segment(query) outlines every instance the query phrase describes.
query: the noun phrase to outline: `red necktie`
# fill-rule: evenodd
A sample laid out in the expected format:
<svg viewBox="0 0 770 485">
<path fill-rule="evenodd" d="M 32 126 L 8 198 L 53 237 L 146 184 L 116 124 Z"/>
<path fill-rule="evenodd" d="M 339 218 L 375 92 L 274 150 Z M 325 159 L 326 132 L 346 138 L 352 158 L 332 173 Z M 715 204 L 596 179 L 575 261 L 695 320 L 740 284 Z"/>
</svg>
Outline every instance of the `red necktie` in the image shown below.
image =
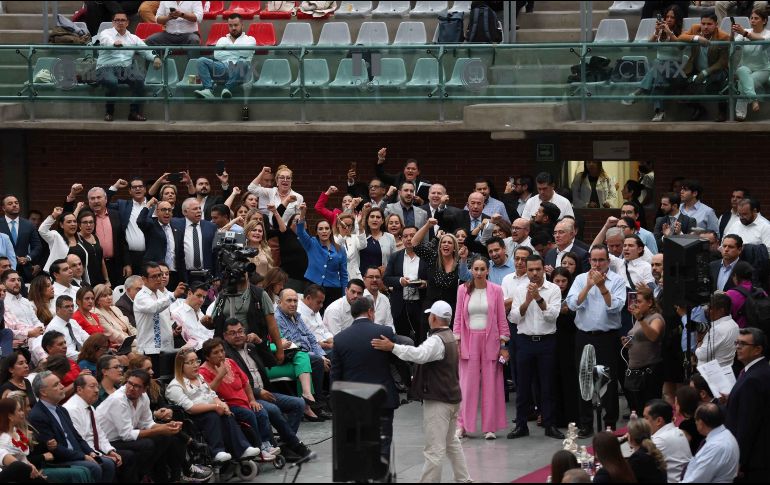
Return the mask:
<svg viewBox="0 0 770 485">
<path fill-rule="evenodd" d="M 89 413 L 93 432 L 94 450 L 100 453 L 102 453 L 99 447 L 99 438 L 94 414 L 92 406 L 88 406 L 87 409 Z"/>
</svg>

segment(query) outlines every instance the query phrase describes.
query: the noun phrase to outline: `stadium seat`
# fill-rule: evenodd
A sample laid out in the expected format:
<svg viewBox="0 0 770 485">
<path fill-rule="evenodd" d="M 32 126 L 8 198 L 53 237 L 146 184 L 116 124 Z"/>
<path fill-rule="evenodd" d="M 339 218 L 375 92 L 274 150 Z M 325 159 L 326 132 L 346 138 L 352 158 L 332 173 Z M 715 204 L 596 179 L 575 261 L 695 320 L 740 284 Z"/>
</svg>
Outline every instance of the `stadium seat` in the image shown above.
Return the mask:
<svg viewBox="0 0 770 485">
<path fill-rule="evenodd" d="M 446 84 L 447 87 L 466 87 L 469 81 L 478 81 L 486 78 L 486 73 L 467 72 L 467 66 L 472 63 L 479 63 L 484 62 L 479 58 L 458 58 L 454 66 L 451 78 Z M 481 76 L 484 76 L 479 79 L 475 79 Z M 476 78 L 472 78 L 475 74 Z"/>
<path fill-rule="evenodd" d="M 412 77 L 406 84 L 406 88 L 431 88 L 436 87 L 439 83 L 439 64 L 437 59 L 433 58 L 419 58 L 416 62 Z"/>
<path fill-rule="evenodd" d="M 602 19 L 599 25 L 594 40 L 595 43 L 611 43 L 628 42 L 629 36 L 625 19 Z"/>
<path fill-rule="evenodd" d="M 410 16 L 415 17 L 436 17 L 439 15 L 446 15 L 448 8 L 448 1 L 417 1 L 414 8 L 410 12 Z"/>
<path fill-rule="evenodd" d="M 314 44 L 312 29 L 310 24 L 305 22 L 291 22 L 286 25 L 281 41 L 279 45 L 284 46 L 310 46 Z"/>
<path fill-rule="evenodd" d="M 275 30 L 273 24 L 268 22 L 255 22 L 250 25 L 246 35 L 254 37 L 258 46 L 275 46 L 277 42 Z"/>
<path fill-rule="evenodd" d="M 163 31 L 163 26 L 159 24 L 155 23 L 148 23 L 142 22 L 137 25 L 135 33 L 140 39 L 145 40 L 150 36 L 156 33 Z"/>
<path fill-rule="evenodd" d="M 338 45 L 345 46 L 351 45 L 351 36 L 348 24 L 345 22 L 330 22 L 324 24 L 317 43 L 318 46 L 334 46 Z"/>
<path fill-rule="evenodd" d="M 382 58 L 380 62 L 380 71 L 378 75 L 373 76 L 373 80 L 375 85 L 380 88 L 401 88 L 407 81 L 407 76 L 405 64 L 403 58 Z"/>
<path fill-rule="evenodd" d="M 292 81 L 291 68 L 288 59 L 267 59 L 264 63 L 258 80 L 254 83 L 254 87 L 259 88 L 281 88 L 288 87 Z"/>
<path fill-rule="evenodd" d="M 353 70 L 353 60 L 349 58 L 346 58 L 341 60 L 334 80 L 330 83 L 330 87 L 339 88 L 343 88 L 356 87 L 367 84 L 369 81 L 366 63 L 363 59 L 361 59 L 360 72 L 358 75 L 354 75 Z"/>
<path fill-rule="evenodd" d="M 642 19 L 637 30 L 634 41 L 636 43 L 643 42 L 647 42 L 650 37 L 655 33 L 655 27 L 657 20 L 654 18 L 645 18 L 647 19 Z"/>
<path fill-rule="evenodd" d="M 372 17 L 394 17 L 405 16 L 408 14 L 410 7 L 410 1 L 380 1 L 376 9 L 372 11 Z"/>
<path fill-rule="evenodd" d="M 125 287 L 124 285 L 120 285 L 114 288 L 112 297 L 113 303 L 117 303 L 117 302 L 122 296 L 125 292 Z"/>
<path fill-rule="evenodd" d="M 748 30 L 752 29 L 751 28 L 749 18 L 744 16 L 737 16 L 733 17 L 736 23 Z M 731 30 L 731 17 L 726 17 L 722 19 L 719 28 L 728 34 L 730 34 Z"/>
<path fill-rule="evenodd" d="M 469 13 L 471 9 L 471 1 L 455 1 L 452 6 L 449 10 L 449 12 L 458 12 Z"/>
<path fill-rule="evenodd" d="M 427 35 L 425 25 L 423 22 L 400 22 L 393 44 L 394 45 L 410 45 L 427 44 Z"/>
<path fill-rule="evenodd" d="M 326 59 L 303 59 L 304 73 L 304 80 L 306 88 L 318 88 L 328 86 L 330 79 L 330 74 L 328 64 Z M 292 83 L 291 87 L 300 87 L 300 77 L 298 73 L 297 79 Z"/>
<path fill-rule="evenodd" d="M 683 32 L 685 32 L 689 30 L 693 25 L 701 23 L 700 22 L 700 18 L 698 17 L 685 17 L 683 23 Z"/>
<path fill-rule="evenodd" d="M 228 24 L 223 22 L 211 24 L 210 28 L 205 44 L 207 46 L 215 46 L 217 42 L 220 38 L 224 37 L 229 34 L 229 29 Z"/>
<path fill-rule="evenodd" d="M 253 19 L 261 10 L 261 1 L 232 1 L 229 7 L 222 12 L 222 18 L 226 20 L 229 15 L 233 13 L 237 13 L 243 18 L 241 19 L 249 20 Z"/>
<path fill-rule="evenodd" d="M 260 19 L 279 20 L 290 20 L 292 16 L 292 12 L 278 11 L 269 11 L 266 7 L 259 12 Z M 294 2 L 295 6 L 297 5 L 297 2 Z"/>
<path fill-rule="evenodd" d="M 389 44 L 389 35 L 385 22 L 362 22 L 357 39 L 355 43 L 357 45 L 364 45 L 368 46 L 375 45 L 385 45 Z"/>
<path fill-rule="evenodd" d="M 112 22 L 101 22 L 98 28 L 98 30 L 97 34 L 102 32 L 102 31 L 107 29 L 112 28 Z"/>
<path fill-rule="evenodd" d="M 224 1 L 212 1 L 208 2 L 204 2 L 204 19 L 212 20 L 216 18 L 221 15 L 224 10 Z M 209 3 L 209 9 L 207 12 L 205 9 L 205 3 Z"/>
<path fill-rule="evenodd" d="M 641 11 L 644 5 L 644 1 L 614 1 L 608 10 L 612 14 L 641 14 Z"/>
<path fill-rule="evenodd" d="M 187 88 L 202 89 L 202 84 L 190 83 L 190 76 L 198 77 L 197 62 L 199 61 L 196 59 L 189 59 L 186 65 L 185 70 L 180 81 L 177 84 L 178 87 Z"/>
<path fill-rule="evenodd" d="M 145 78 L 145 85 L 152 87 L 160 87 L 163 83 L 163 73 L 161 69 L 155 69 L 150 66 L 147 70 Z M 176 64 L 174 60 L 168 57 L 165 61 L 165 68 L 167 72 L 167 77 L 169 86 L 174 86 L 179 82 L 179 78 Z"/>
<path fill-rule="evenodd" d="M 372 12 L 373 6 L 373 2 L 369 1 L 343 1 L 340 6 L 335 12 L 335 16 L 346 17 L 363 17 L 368 15 Z"/>
</svg>

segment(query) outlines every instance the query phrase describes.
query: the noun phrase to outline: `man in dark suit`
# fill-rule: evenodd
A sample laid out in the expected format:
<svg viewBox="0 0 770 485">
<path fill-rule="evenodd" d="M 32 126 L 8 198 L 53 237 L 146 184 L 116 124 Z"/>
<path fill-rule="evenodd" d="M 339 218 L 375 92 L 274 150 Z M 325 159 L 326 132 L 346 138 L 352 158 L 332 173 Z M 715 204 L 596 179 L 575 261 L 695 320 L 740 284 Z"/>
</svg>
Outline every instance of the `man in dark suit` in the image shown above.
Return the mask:
<svg viewBox="0 0 770 485">
<path fill-rule="evenodd" d="M 58 377 L 49 371 L 44 371 L 37 374 L 32 387 L 39 399 L 29 414 L 29 421 L 37 432 L 37 448 L 39 453 L 46 453 L 50 451 L 54 457 L 53 464 L 58 465 L 80 466 L 88 469 L 94 482 L 112 482 L 115 476 L 115 461 L 107 457 L 98 455 L 79 434 L 74 426 L 69 413 L 59 403 L 65 399 L 64 389 Z M 54 439 L 57 443 L 56 448 L 51 451 L 47 448 L 47 442 Z"/>
<path fill-rule="evenodd" d="M 483 212 L 484 208 L 484 195 L 478 192 L 473 192 L 468 196 L 467 205 L 469 210 L 463 210 L 458 212 L 445 209 L 436 212 L 436 218 L 440 227 L 447 233 L 453 233 L 458 229 L 462 227 L 469 235 L 471 231 L 480 226 L 484 219 L 491 219 L 491 217 Z"/>
<path fill-rule="evenodd" d="M 719 230 L 718 237 L 725 237 L 727 228 L 733 221 L 739 221 L 740 218 L 738 214 L 738 203 L 742 200 L 751 198 L 750 192 L 744 188 L 736 188 L 732 190 L 731 197 L 731 209 L 722 214 L 719 219 Z"/>
<path fill-rule="evenodd" d="M 578 275 L 591 269 L 588 259 L 589 252 L 575 244 L 576 229 L 574 219 L 565 218 L 557 223 L 554 230 L 554 234 L 556 242 L 556 248 L 551 249 L 545 256 L 546 271 L 549 276 L 554 268 L 561 266 L 561 256 L 567 252 L 573 252 L 578 257 L 579 263 L 576 271 Z"/>
<path fill-rule="evenodd" d="M 372 300 L 367 297 L 356 299 L 351 305 L 351 313 L 355 320 L 351 326 L 337 334 L 334 341 L 334 358 L 331 371 L 331 381 L 347 381 L 383 385 L 387 393 L 387 400 L 383 403 L 381 411 L 381 433 L 383 437 L 381 445 L 381 456 L 386 460 L 390 460 L 390 448 L 392 439 L 394 410 L 399 407 L 399 396 L 390 369 L 388 354 L 374 349 L 371 342 L 384 336 L 392 341 L 396 339 L 392 329 L 374 323 L 375 314 Z"/>
<path fill-rule="evenodd" d="M 389 260 L 383 279 L 386 286 L 391 289 L 390 298 L 391 311 L 394 320 L 396 331 L 399 335 L 410 337 L 414 342 L 421 342 L 425 339 L 426 331 L 422 324 L 422 301 L 425 296 L 424 285 L 418 288 L 408 286 L 411 280 L 427 280 L 427 263 L 414 253 L 414 246 L 411 241 L 418 230 L 412 226 L 408 226 L 403 229 L 402 238 L 404 249 L 393 254 Z M 405 258 L 408 258 L 406 267 L 413 273 L 408 276 L 404 274 L 405 266 Z"/>
<path fill-rule="evenodd" d="M 740 450 L 740 467 L 737 482 L 752 483 L 765 482 L 770 472 L 770 416 L 767 411 L 770 407 L 770 367 L 766 356 L 767 346 L 767 337 L 762 330 L 752 327 L 740 329 L 736 344 L 736 357 L 745 367 L 740 373 L 736 382 L 728 397 L 725 425 L 732 433 L 738 442 Z"/>
<path fill-rule="evenodd" d="M 689 234 L 693 228 L 697 227 L 697 221 L 693 218 L 686 215 L 680 212 L 679 208 L 681 200 L 678 194 L 672 193 L 667 193 L 662 196 L 660 206 L 661 211 L 664 215 L 656 219 L 654 230 L 654 234 L 659 248 L 662 248 L 662 240 L 664 236 L 685 234 Z"/>
<path fill-rule="evenodd" d="M 182 252 L 175 250 L 183 246 L 183 232 L 171 225 L 173 206 L 168 202 L 164 201 L 158 202 L 154 197 L 140 213 L 137 222 L 144 235 L 146 243 L 146 250 L 143 257 L 143 263 L 150 262 L 164 262 L 170 268 L 169 288 L 175 288 L 180 281 L 186 281 L 186 271 L 178 271 L 185 268 L 184 256 Z M 157 212 L 157 218 L 152 216 Z"/>
<path fill-rule="evenodd" d="M 128 257 L 132 270 L 132 274 L 141 274 L 142 259 L 146 246 L 143 236 L 137 222 L 139 213 L 146 205 L 146 185 L 140 177 L 134 177 L 129 181 L 119 179 L 107 189 L 108 210 L 117 211 L 120 218 L 122 228 L 126 235 L 128 250 Z M 111 201 L 112 197 L 121 189 L 128 187 L 131 199 L 127 200 L 122 199 L 115 201 Z"/>
<path fill-rule="evenodd" d="M 115 304 L 128 319 L 131 324 L 136 328 L 135 315 L 134 317 L 133 305 L 134 299 L 139 291 L 143 288 L 143 281 L 141 276 L 137 275 L 133 275 L 126 279 L 124 285 L 125 293 L 121 296 Z"/>
<path fill-rule="evenodd" d="M 216 225 L 211 222 L 202 219 L 202 208 L 197 199 L 192 197 L 185 200 L 182 206 L 184 218 L 173 218 L 170 225 L 182 234 L 182 244 L 174 249 L 184 262 L 184 266 L 176 269 L 180 273 L 186 271 L 185 281 L 190 281 L 189 272 L 196 269 L 214 270 L 213 247 L 213 241 L 217 231 Z"/>
<path fill-rule="evenodd" d="M 440 184 L 432 184 L 429 190 L 428 202 L 420 207 L 427 212 L 429 218 L 437 218 L 437 213 L 442 212 L 444 218 L 448 219 L 459 220 L 463 211 L 464 210 L 448 205 L 449 197 L 444 186 Z M 430 230 L 430 239 L 435 238 L 437 231 L 444 229 L 440 226 L 433 226 Z"/>
<path fill-rule="evenodd" d="M 736 264 L 739 260 L 743 249 L 743 241 L 741 237 L 736 235 L 728 235 L 723 238 L 722 245 L 722 259 L 717 261 L 710 262 L 710 270 L 713 290 L 726 291 L 735 287 L 732 276 L 733 270 Z"/>
<path fill-rule="evenodd" d="M 223 193 L 221 196 L 217 196 L 211 195 L 211 186 L 209 180 L 204 177 L 199 177 L 196 181 L 195 187 L 196 191 L 195 197 L 201 205 L 203 209 L 203 218 L 209 222 L 211 219 L 211 211 L 214 206 L 218 204 L 223 204 L 232 193 L 232 189 L 229 185 L 229 174 L 225 171 L 221 174 L 217 174 L 216 177 L 220 180 Z"/>
<path fill-rule="evenodd" d="M 377 152 L 378 160 L 375 166 L 375 173 L 378 178 L 383 181 L 386 186 L 400 187 L 403 182 L 408 181 L 414 183 L 415 187 L 415 204 L 419 206 L 423 204 L 424 200 L 417 195 L 420 191 L 420 185 L 430 183 L 420 177 L 420 169 L 418 161 L 410 158 L 405 163 L 403 171 L 397 174 L 389 174 L 385 172 L 384 166 L 387 154 L 387 148 L 382 148 Z M 388 193 L 388 203 L 397 202 L 397 195 Z"/>
<path fill-rule="evenodd" d="M 13 195 L 6 195 L 2 200 L 2 206 L 5 216 L 0 219 L 0 232 L 9 236 L 17 259 L 17 269 L 26 283 L 30 282 L 32 278 L 34 261 L 40 260 L 42 251 L 42 243 L 36 227 L 28 220 L 20 217 L 20 205 L 17 197 Z"/>
</svg>

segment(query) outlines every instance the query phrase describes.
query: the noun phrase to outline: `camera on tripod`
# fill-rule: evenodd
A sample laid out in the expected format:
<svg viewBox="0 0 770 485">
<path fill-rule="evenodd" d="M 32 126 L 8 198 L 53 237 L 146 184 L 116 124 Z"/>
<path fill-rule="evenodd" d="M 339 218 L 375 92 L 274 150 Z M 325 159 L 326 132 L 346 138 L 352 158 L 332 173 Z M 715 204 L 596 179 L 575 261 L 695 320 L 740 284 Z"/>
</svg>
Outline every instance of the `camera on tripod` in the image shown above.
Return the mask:
<svg viewBox="0 0 770 485">
<path fill-rule="evenodd" d="M 244 275 L 254 271 L 257 267 L 249 260 L 258 254 L 257 248 L 250 248 L 246 247 L 246 238 L 245 234 L 229 231 L 216 234 L 213 245 L 217 254 L 217 265 L 220 271 L 222 286 L 225 295 L 233 295 L 237 294 L 237 287 L 239 282 L 243 280 Z"/>
</svg>

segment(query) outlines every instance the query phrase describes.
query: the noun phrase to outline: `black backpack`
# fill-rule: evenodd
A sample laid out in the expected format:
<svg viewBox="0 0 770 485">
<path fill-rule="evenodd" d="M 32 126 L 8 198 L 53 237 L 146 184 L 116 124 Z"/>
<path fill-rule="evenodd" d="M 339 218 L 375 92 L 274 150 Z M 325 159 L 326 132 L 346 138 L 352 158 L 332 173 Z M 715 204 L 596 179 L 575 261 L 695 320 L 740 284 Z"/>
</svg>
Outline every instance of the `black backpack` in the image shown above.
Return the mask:
<svg viewBox="0 0 770 485">
<path fill-rule="evenodd" d="M 492 9 L 485 5 L 480 5 L 472 9 L 468 28 L 466 36 L 466 42 L 475 43 L 486 43 L 484 44 L 498 43 L 502 41 L 502 28 L 496 14 Z"/>
<path fill-rule="evenodd" d="M 770 299 L 761 288 L 753 288 L 751 292 L 740 286 L 736 286 L 734 289 L 743 295 L 746 299 L 745 303 L 737 314 L 740 316 L 745 316 L 747 321 L 747 326 L 758 328 L 767 333 L 770 329 Z"/>
<path fill-rule="evenodd" d="M 463 33 L 464 13 L 456 11 L 439 16 L 438 32 L 437 43 L 442 44 L 458 44 L 463 42 Z"/>
</svg>

